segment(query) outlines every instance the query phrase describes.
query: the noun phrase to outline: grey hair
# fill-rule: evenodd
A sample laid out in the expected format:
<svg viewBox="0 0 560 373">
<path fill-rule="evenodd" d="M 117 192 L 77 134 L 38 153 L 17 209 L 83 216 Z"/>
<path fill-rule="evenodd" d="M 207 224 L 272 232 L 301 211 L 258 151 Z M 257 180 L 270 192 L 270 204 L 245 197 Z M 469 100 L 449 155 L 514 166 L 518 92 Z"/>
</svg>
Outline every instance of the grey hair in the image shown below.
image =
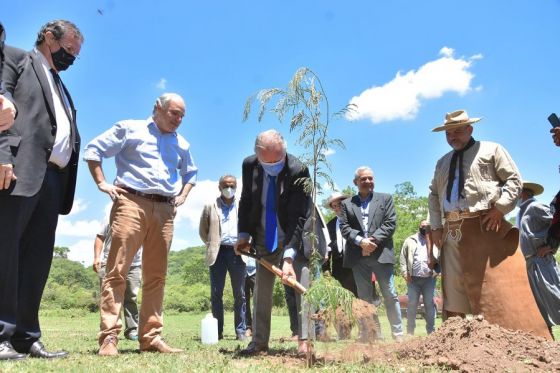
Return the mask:
<svg viewBox="0 0 560 373">
<path fill-rule="evenodd" d="M 163 93 L 162 95 L 157 98 L 155 104 L 154 103 L 153 114 L 155 115 L 158 104 L 163 108 L 161 109 L 166 109 L 168 106 L 171 100 L 175 99 L 179 99 L 184 102 L 183 98 L 179 95 L 175 93 Z"/>
<path fill-rule="evenodd" d="M 254 149 L 255 153 L 256 153 L 258 149 L 267 149 L 274 145 L 281 144 L 285 154 L 287 150 L 287 144 L 285 140 L 281 134 L 277 130 L 271 129 L 262 132 L 256 137 Z"/>
<path fill-rule="evenodd" d="M 221 176 L 219 180 L 219 185 L 221 185 L 224 180 L 229 178 L 233 178 L 237 184 L 237 180 L 236 177 L 230 174 L 226 174 L 222 176 Z"/>
<path fill-rule="evenodd" d="M 354 174 L 354 180 L 356 180 L 359 178 L 359 174 L 364 171 L 370 171 L 375 180 L 375 177 L 373 171 L 370 167 L 366 166 L 361 166 L 357 168 Z"/>
<path fill-rule="evenodd" d="M 65 34 L 69 32 L 73 32 L 75 37 L 79 39 L 83 44 L 84 38 L 81 32 L 75 24 L 69 21 L 65 20 L 53 20 L 42 26 L 38 33 L 37 38 L 35 42 L 35 46 L 41 45 L 45 40 L 45 34 L 50 31 L 54 37 L 57 41 L 62 39 Z"/>
</svg>

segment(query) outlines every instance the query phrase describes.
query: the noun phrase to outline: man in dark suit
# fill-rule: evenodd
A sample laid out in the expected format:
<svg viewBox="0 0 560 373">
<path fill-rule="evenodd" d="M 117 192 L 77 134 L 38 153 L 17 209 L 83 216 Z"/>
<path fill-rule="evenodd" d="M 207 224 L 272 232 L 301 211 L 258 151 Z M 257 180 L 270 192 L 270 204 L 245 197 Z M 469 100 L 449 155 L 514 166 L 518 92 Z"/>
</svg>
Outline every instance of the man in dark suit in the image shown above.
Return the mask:
<svg viewBox="0 0 560 373">
<path fill-rule="evenodd" d="M 374 180 L 373 171 L 368 167 L 360 167 L 355 171 L 354 183 L 358 188 L 358 194 L 342 202 L 341 231 L 342 235 L 346 241 L 346 247 L 344 259 L 344 267 L 351 268 L 355 279 L 359 298 L 373 304 L 373 287 L 370 274 L 374 273 L 379 284 L 391 327 L 393 338 L 401 342 L 403 333 L 400 309 L 397 295 L 394 284 L 393 267 L 395 260 L 392 236 L 396 228 L 396 215 L 392 195 L 374 192 Z"/>
<path fill-rule="evenodd" d="M 40 30 L 33 50 L 29 53 L 6 45 L 3 79 L 6 90 L 10 93 L 19 112 L 12 128 L 0 134 L 0 225 L 0 307 L 0 359 L 22 359 L 28 354 L 32 357 L 55 358 L 66 356 L 64 351 L 48 352 L 40 340 L 41 334 L 38 315 L 41 298 L 51 265 L 58 215 L 70 213 L 74 196 L 79 148 L 79 137 L 76 125 L 76 113 L 69 93 L 57 73 L 68 68 L 80 51 L 84 37 L 73 23 L 62 20 L 48 22 Z"/>
<path fill-rule="evenodd" d="M 304 179 L 309 180 L 309 171 L 297 158 L 286 152 L 286 144 L 281 134 L 274 130 L 268 130 L 258 135 L 255 144 L 255 155 L 249 156 L 243 161 L 242 172 L 243 187 L 239 205 L 238 220 L 238 240 L 235 248 L 237 252 L 248 251 L 252 245 L 258 254 L 271 263 L 277 266 L 283 260 L 282 270 L 284 274 L 283 283 L 291 276 L 301 280 L 301 274 L 309 264 L 303 252 L 302 243 L 302 231 L 310 209 L 310 196 L 304 189 Z M 272 304 L 272 297 L 275 275 L 257 263 L 256 279 L 254 293 L 254 313 L 252 333 L 252 340 L 247 349 L 241 351 L 242 355 L 250 355 L 268 351 Z M 298 353 L 305 353 L 307 349 L 307 322 L 300 322 L 307 316 L 300 312 Z M 297 293 L 296 300 L 298 311 L 302 310 L 301 295 Z"/>
<path fill-rule="evenodd" d="M 352 270 L 344 267 L 343 262 L 345 247 L 345 241 L 340 232 L 340 217 L 342 213 L 342 201 L 349 197 L 339 192 L 336 192 L 331 195 L 327 201 L 327 206 L 335 212 L 336 216 L 331 219 L 327 224 L 327 228 L 329 233 L 330 242 L 329 247 L 329 256 L 327 261 L 323 266 L 323 270 L 330 271 L 333 277 L 338 280 L 341 285 L 346 289 L 350 291 L 357 297 L 357 289 Z"/>
</svg>

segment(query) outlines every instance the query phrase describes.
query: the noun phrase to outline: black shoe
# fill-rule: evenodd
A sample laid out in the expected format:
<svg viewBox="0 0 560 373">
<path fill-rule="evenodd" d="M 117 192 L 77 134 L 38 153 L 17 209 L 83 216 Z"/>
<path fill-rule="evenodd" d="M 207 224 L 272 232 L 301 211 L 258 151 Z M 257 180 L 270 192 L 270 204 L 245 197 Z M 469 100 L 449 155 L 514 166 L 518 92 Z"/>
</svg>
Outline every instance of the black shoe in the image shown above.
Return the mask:
<svg viewBox="0 0 560 373">
<path fill-rule="evenodd" d="M 35 358 L 43 358 L 48 359 L 63 358 L 67 356 L 69 352 L 63 351 L 58 351 L 50 352 L 46 350 L 42 342 L 38 340 L 32 344 L 29 350 L 29 356 Z"/>
<path fill-rule="evenodd" d="M 239 351 L 239 355 L 242 356 L 253 356 L 261 354 L 265 354 L 268 350 L 268 346 L 258 346 L 255 342 L 251 342 L 246 349 Z"/>
<path fill-rule="evenodd" d="M 21 360 L 26 358 L 26 354 L 19 353 L 15 350 L 9 341 L 5 341 L 0 343 L 0 360 Z"/>
</svg>

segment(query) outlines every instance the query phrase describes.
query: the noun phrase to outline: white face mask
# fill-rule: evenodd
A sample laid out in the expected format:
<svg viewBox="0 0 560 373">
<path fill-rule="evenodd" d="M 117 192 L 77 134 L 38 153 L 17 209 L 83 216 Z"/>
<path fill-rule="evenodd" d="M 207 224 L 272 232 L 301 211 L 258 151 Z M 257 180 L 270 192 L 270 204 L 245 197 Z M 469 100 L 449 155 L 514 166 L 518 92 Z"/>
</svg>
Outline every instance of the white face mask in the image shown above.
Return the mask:
<svg viewBox="0 0 560 373">
<path fill-rule="evenodd" d="M 235 195 L 236 189 L 231 187 L 227 187 L 227 188 L 222 189 L 221 193 L 224 198 L 229 199 L 233 198 Z"/>
</svg>

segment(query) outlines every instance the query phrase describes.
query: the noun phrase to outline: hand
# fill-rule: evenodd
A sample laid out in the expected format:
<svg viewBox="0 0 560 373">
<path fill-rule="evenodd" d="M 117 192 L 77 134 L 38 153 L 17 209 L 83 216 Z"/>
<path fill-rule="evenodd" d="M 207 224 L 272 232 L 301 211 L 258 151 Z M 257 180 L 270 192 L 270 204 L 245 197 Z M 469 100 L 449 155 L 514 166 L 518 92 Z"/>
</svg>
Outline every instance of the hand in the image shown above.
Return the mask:
<svg viewBox="0 0 560 373">
<path fill-rule="evenodd" d="M 128 193 L 126 190 L 114 185 L 108 183 L 104 181 L 98 184 L 98 189 L 103 192 L 108 194 L 112 200 L 113 200 L 117 199 L 120 194 L 123 194 Z"/>
<path fill-rule="evenodd" d="M 13 165 L 11 164 L 3 164 L 1 165 L 0 166 L 0 190 L 4 189 L 8 189 L 12 180 L 16 180 L 17 178 L 13 172 Z"/>
<path fill-rule="evenodd" d="M 100 260 L 101 259 L 97 258 L 95 260 L 94 258 L 93 265 L 93 271 L 96 273 L 98 273 L 100 266 Z"/>
<path fill-rule="evenodd" d="M 556 146 L 560 146 L 560 127 L 556 127 L 554 128 L 553 128 L 549 131 L 553 134 L 552 137 L 553 141 Z"/>
<path fill-rule="evenodd" d="M 441 249 L 443 247 L 442 240 L 443 232 L 443 228 L 437 228 L 439 229 L 432 230 L 431 233 L 432 239 L 432 243 L 436 246 Z"/>
<path fill-rule="evenodd" d="M 187 196 L 179 195 L 175 197 L 174 198 L 170 203 L 177 207 L 178 207 L 185 203 L 186 197 Z"/>
<path fill-rule="evenodd" d="M 406 282 L 409 283 L 411 283 L 411 277 L 408 273 L 405 278 L 406 278 Z"/>
<path fill-rule="evenodd" d="M 292 259 L 288 258 L 285 258 L 282 267 L 283 276 L 282 277 L 282 283 L 286 285 L 290 285 L 289 279 L 295 279 L 296 277 L 295 272 L 293 268 Z"/>
<path fill-rule="evenodd" d="M 14 106 L 12 102 L 7 99 L 2 95 L 0 95 L 0 131 L 8 130 L 13 124 L 15 119 L 16 111 Z"/>
<path fill-rule="evenodd" d="M 503 217 L 503 213 L 500 211 L 494 206 L 484 215 L 483 214 L 482 223 L 482 224 L 486 226 L 486 231 L 498 231 L 500 227 Z"/>
<path fill-rule="evenodd" d="M 544 246 L 540 246 L 537 250 L 537 252 L 536 256 L 542 258 L 549 254 L 550 254 L 554 251 L 547 245 L 542 245 Z"/>
<path fill-rule="evenodd" d="M 236 255 L 241 255 L 242 252 L 249 252 L 251 247 L 250 242 L 250 240 L 245 238 L 239 238 L 235 245 L 234 246 L 234 251 Z"/>
<path fill-rule="evenodd" d="M 374 241 L 372 237 L 361 239 L 360 246 L 362 249 L 362 255 L 364 256 L 368 256 L 372 253 L 377 249 L 377 245 Z"/>
</svg>

